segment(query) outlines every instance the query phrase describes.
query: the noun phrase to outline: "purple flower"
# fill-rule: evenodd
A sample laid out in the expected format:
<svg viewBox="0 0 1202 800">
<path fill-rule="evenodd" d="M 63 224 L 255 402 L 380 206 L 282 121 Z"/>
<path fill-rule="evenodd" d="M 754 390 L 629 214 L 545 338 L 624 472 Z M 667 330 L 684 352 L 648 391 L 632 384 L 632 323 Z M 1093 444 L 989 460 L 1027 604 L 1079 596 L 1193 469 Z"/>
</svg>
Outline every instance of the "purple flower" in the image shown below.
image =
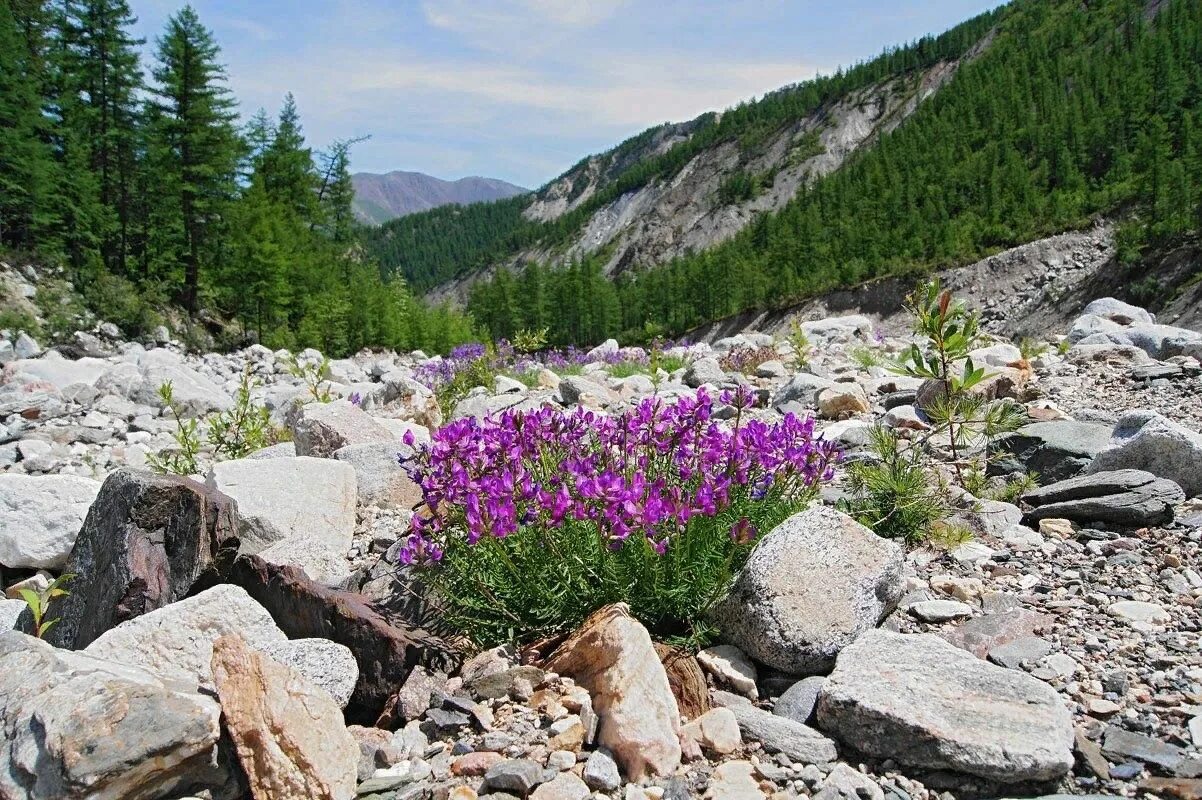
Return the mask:
<svg viewBox="0 0 1202 800">
<path fill-rule="evenodd" d="M 814 435 L 814 422 L 789 415 L 772 424 L 741 416 L 754 400 L 752 390 L 741 388 L 720 398 L 741 411 L 733 426 L 714 419 L 715 399 L 704 390 L 671 404 L 649 397 L 633 409 L 615 416 L 602 416 L 581 408 L 569 413 L 544 408 L 531 412 L 508 411 L 483 421 L 468 417 L 445 425 L 411 457 L 399 459 L 423 493 L 424 506 L 413 518 L 411 535 L 401 555 L 418 564 L 434 563 L 455 540 L 474 546 L 486 537 L 505 538 L 527 527 L 552 528 L 571 524 L 592 525 L 607 547 L 619 550 L 633 535 L 641 535 L 657 553 L 667 552 L 673 539 L 686 533 L 694 519 L 724 515 L 735 505 L 800 497 L 831 476 L 840 454 L 834 444 Z M 730 533 L 736 542 L 754 539 L 757 530 L 750 520 L 741 516 Z"/>
</svg>

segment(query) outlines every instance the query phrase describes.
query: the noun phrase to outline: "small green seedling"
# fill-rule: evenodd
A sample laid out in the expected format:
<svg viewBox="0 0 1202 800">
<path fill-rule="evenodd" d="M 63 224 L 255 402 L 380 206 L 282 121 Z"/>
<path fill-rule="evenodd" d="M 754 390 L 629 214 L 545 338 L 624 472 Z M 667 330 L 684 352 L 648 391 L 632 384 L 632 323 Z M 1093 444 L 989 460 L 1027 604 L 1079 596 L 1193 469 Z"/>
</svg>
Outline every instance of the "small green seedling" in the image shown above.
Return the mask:
<svg viewBox="0 0 1202 800">
<path fill-rule="evenodd" d="M 70 573 L 64 573 L 57 578 L 44 589 L 39 592 L 28 588 L 19 589 L 19 593 L 29 607 L 34 623 L 34 635 L 41 640 L 61 619 L 60 618 L 46 619 L 45 615 L 52 600 L 59 597 L 66 597 L 69 593 L 63 586 L 75 576 Z"/>
</svg>

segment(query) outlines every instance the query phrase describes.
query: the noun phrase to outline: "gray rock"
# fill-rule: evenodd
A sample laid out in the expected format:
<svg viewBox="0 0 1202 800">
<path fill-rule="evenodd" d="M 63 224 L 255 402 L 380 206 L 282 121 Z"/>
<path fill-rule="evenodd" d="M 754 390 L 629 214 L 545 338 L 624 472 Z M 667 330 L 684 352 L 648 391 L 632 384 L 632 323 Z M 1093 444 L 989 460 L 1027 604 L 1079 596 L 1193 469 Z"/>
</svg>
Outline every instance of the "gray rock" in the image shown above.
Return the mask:
<svg viewBox="0 0 1202 800">
<path fill-rule="evenodd" d="M 877 624 L 892 610 L 901 596 L 902 549 L 895 543 L 879 537 L 850 517 L 828 507 L 814 507 L 792 516 L 758 542 L 727 597 L 714 608 L 713 618 L 727 639 L 762 663 L 791 674 L 820 673 L 831 666 L 840 649 Z"/>
<path fill-rule="evenodd" d="M 807 407 L 816 407 L 818 394 L 823 390 L 834 385 L 833 381 L 818 376 L 803 372 L 795 375 L 771 396 L 770 405 L 774 408 L 779 408 L 789 403 L 798 403 Z"/>
<path fill-rule="evenodd" d="M 1145 764 L 1151 764 L 1170 771 L 1177 767 L 1185 758 L 1185 752 L 1182 748 L 1168 744 L 1146 735 L 1128 731 L 1115 725 L 1108 725 L 1105 731 L 1102 744 L 1102 754 L 1112 761 L 1119 762 L 1135 760 Z"/>
<path fill-rule="evenodd" d="M 0 633 L 15 630 L 21 630 L 19 623 L 22 614 L 26 611 L 27 605 L 24 600 L 18 599 L 0 599 Z"/>
<path fill-rule="evenodd" d="M 604 361 L 611 359 L 619 354 L 620 350 L 619 344 L 616 340 L 611 338 L 598 345 L 587 352 L 586 357 L 588 361 Z"/>
<path fill-rule="evenodd" d="M 1139 469 L 1173 481 L 1191 497 L 1202 494 L 1202 434 L 1190 430 L 1154 412 L 1143 410 L 1133 410 L 1122 415 L 1107 446 L 1094 457 L 1087 470 L 1092 473 L 1123 469 Z"/>
<path fill-rule="evenodd" d="M 259 648 L 264 654 L 289 667 L 332 696 L 340 708 L 346 707 L 354 691 L 359 675 L 359 669 L 353 653 L 345 646 L 325 639 L 312 638 L 281 641 L 266 644 Z"/>
<path fill-rule="evenodd" d="M 163 406 L 159 396 L 160 385 L 168 382 L 172 384 L 173 400 L 186 416 L 199 416 L 210 412 L 226 410 L 232 406 L 232 400 L 220 387 L 194 369 L 185 364 L 181 356 L 168 350 L 156 349 L 143 353 L 138 362 L 137 379 L 126 383 L 127 393 L 117 392 L 133 402 L 157 408 Z M 96 381 L 99 389 L 102 381 Z M 115 389 L 122 387 L 111 385 Z"/>
<path fill-rule="evenodd" d="M 1083 314 L 1093 315 L 1107 319 L 1120 325 L 1145 324 L 1155 324 L 1155 317 L 1143 308 L 1129 304 L 1111 297 L 1104 297 L 1092 301 L 1083 309 Z"/>
<path fill-rule="evenodd" d="M 206 477 L 206 484 L 237 501 L 240 518 L 241 552 L 255 554 L 284 539 L 301 539 L 326 543 L 344 553 L 350 545 L 356 520 L 357 482 L 354 468 L 349 464 L 324 458 L 298 457 L 266 459 L 240 459 L 216 463 Z"/>
<path fill-rule="evenodd" d="M 562 402 L 566 405 L 578 404 L 583 396 L 590 396 L 599 401 L 604 401 L 611 398 L 611 393 L 608 388 L 588 378 L 581 376 L 565 376 L 560 382 L 558 388 Z"/>
<path fill-rule="evenodd" d="M 420 488 L 411 479 L 398 460 L 400 454 L 412 454 L 412 448 L 400 442 L 381 442 L 348 446 L 335 451 L 333 458 L 348 463 L 354 468 L 357 481 L 359 505 L 384 508 L 411 508 L 420 502 L 422 497 Z"/>
<path fill-rule="evenodd" d="M 1033 490 L 1021 498 L 1031 509 L 1026 516 L 1032 520 L 1062 518 L 1085 523 L 1100 523 L 1131 527 L 1162 524 L 1172 520 L 1175 506 L 1185 499 L 1184 493 L 1174 481 L 1158 478 L 1149 472 L 1133 469 L 1124 469 L 1115 471 L 1097 472 L 1072 478 Z"/>
<path fill-rule="evenodd" d="M 347 446 L 377 443 L 397 443 L 390 430 L 379 423 L 367 413 L 348 401 L 339 400 L 328 403 L 307 403 L 299 409 L 291 426 L 297 455 L 329 458 L 338 450 Z"/>
<path fill-rule="evenodd" d="M 777 700 L 773 708 L 773 713 L 802 724 L 807 724 L 812 720 L 821 688 L 826 678 L 822 676 L 810 676 L 795 683 L 786 690 Z"/>
<path fill-rule="evenodd" d="M 1027 636 L 996 646 L 989 650 L 988 659 L 992 662 L 1006 668 L 1013 669 L 1018 669 L 1025 663 L 1035 663 L 1052 652 L 1054 646 L 1045 639 L 1032 636 Z"/>
<path fill-rule="evenodd" d="M 921 620 L 931 623 L 939 623 L 961 618 L 972 616 L 972 607 L 967 604 L 958 601 L 939 599 L 932 599 L 915 603 L 908 608 L 909 613 Z"/>
<path fill-rule="evenodd" d="M 935 636 L 899 634 L 877 629 L 867 633 L 840 653 L 836 666 L 819 695 L 818 725 L 866 754 L 892 759 L 906 766 L 964 773 L 1003 783 L 1056 780 L 1064 776 L 1073 765 L 1073 731 L 1071 714 L 1055 690 L 1028 675 L 989 664 Z"/>
<path fill-rule="evenodd" d="M 101 483 L 89 478 L 70 475 L 33 476 L 16 474 L 0 474 L 0 565 L 12 568 L 31 569 L 61 569 L 66 562 L 87 512 L 100 490 Z"/>
<path fill-rule="evenodd" d="M 1001 439 L 996 444 L 998 460 L 990 465 L 992 474 L 1004 474 L 1019 471 L 1036 472 L 1042 485 L 1072 477 L 1084 471 L 1096 454 L 1106 448 L 1111 438 L 1111 427 L 1094 423 L 1064 420 L 1032 423 Z"/>
<path fill-rule="evenodd" d="M 543 774 L 543 767 L 530 759 L 512 759 L 499 763 L 488 769 L 485 775 L 485 783 L 490 789 L 513 793 L 524 798 L 537 785 L 542 782 Z"/>
<path fill-rule="evenodd" d="M 494 377 L 494 390 L 495 394 L 520 393 L 524 393 L 527 387 L 521 382 L 505 375 L 498 375 Z"/>
<path fill-rule="evenodd" d="M 683 380 L 688 387 L 697 388 L 704 384 L 719 385 L 727 382 L 727 376 L 717 360 L 711 357 L 705 357 L 696 360 L 686 369 Z"/>
<path fill-rule="evenodd" d="M 244 457 L 247 459 L 256 460 L 279 458 L 291 458 L 296 456 L 295 443 L 288 441 L 269 446 L 256 451 Z"/>
<path fill-rule="evenodd" d="M 62 650 L 19 632 L 0 632 L 0 728 L 5 734 L 0 745 L 0 797 L 22 800 L 121 800 L 125 798 L 177 797 L 208 792 L 221 800 L 243 796 L 231 755 L 219 747 L 221 710 L 217 701 L 161 679 L 144 670 Z"/>
<path fill-rule="evenodd" d="M 18 359 L 27 359 L 34 358 L 42 352 L 42 347 L 30 336 L 26 333 L 22 331 L 17 337 L 14 343 L 14 353 Z"/>
<path fill-rule="evenodd" d="M 610 792 L 615 790 L 621 786 L 622 780 L 617 764 L 611 755 L 603 748 L 599 748 L 591 753 L 585 763 L 582 776 L 588 787 L 596 791 Z"/>
<path fill-rule="evenodd" d="M 721 691 L 716 691 L 712 693 L 715 703 L 732 711 L 736 718 L 740 731 L 745 738 L 758 741 L 770 752 L 783 754 L 794 762 L 812 764 L 822 764 L 834 761 L 837 757 L 837 751 L 833 741 L 818 731 L 792 719 L 757 708 L 744 697 Z"/>
</svg>

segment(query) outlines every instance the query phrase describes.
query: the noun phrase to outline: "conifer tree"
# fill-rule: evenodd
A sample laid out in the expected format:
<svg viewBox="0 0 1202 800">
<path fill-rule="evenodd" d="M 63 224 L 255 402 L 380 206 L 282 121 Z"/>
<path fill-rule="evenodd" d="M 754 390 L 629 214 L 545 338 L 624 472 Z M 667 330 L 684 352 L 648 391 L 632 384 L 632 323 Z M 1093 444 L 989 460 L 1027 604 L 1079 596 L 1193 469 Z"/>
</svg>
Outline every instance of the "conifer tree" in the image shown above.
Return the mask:
<svg viewBox="0 0 1202 800">
<path fill-rule="evenodd" d="M 190 5 L 170 17 L 165 33 L 158 41 L 153 93 L 149 108 L 149 154 L 156 183 L 152 190 L 157 217 L 152 228 L 153 245 L 162 270 L 178 285 L 180 302 L 191 312 L 198 309 L 202 270 L 216 264 L 216 234 L 236 188 L 236 173 L 243 145 L 235 127 L 235 103 L 227 87 L 225 70 L 219 61 L 219 48 Z"/>
</svg>

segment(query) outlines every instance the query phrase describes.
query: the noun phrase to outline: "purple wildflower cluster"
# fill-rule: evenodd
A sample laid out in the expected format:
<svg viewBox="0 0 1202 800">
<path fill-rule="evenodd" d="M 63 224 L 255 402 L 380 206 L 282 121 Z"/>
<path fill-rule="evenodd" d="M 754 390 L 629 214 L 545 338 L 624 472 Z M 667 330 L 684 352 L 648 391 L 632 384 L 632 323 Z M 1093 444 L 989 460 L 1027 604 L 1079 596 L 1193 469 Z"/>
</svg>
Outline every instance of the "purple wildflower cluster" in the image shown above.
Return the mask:
<svg viewBox="0 0 1202 800">
<path fill-rule="evenodd" d="M 821 481 L 830 480 L 840 453 L 832 443 L 815 436 L 813 419 L 800 420 L 791 414 L 772 424 L 743 417 L 753 402 L 752 391 L 724 392 L 719 400 L 738 409 L 732 426 L 714 420 L 715 399 L 703 390 L 669 405 L 654 397 L 619 415 L 605 416 L 580 408 L 570 413 L 545 408 L 532 412 L 510 412 L 482 421 L 468 417 L 444 426 L 411 457 L 400 459 L 423 492 L 424 506 L 413 517 L 410 534 L 400 556 L 408 564 L 440 561 L 446 547 L 463 542 L 472 546 L 487 536 L 504 538 L 527 526 L 549 530 L 570 523 L 589 524 L 616 551 L 633 535 L 642 535 L 662 555 L 695 517 L 715 517 L 735 504 L 801 497 Z M 729 533 L 738 544 L 750 543 L 758 533 L 749 519 L 740 517 Z"/>
</svg>

